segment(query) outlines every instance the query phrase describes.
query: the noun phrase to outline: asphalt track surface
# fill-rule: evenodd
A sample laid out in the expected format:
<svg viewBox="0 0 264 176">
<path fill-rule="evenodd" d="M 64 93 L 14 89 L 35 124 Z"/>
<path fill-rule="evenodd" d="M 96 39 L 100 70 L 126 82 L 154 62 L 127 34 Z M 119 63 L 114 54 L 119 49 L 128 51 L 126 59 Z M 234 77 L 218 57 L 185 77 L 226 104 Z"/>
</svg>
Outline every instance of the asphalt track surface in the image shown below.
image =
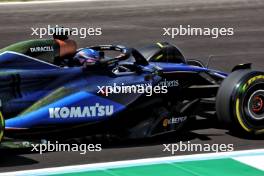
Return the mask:
<svg viewBox="0 0 264 176">
<path fill-rule="evenodd" d="M 100 44 L 120 44 L 139 47 L 158 41 L 168 41 L 178 46 L 187 58 L 200 58 L 205 61 L 209 55 L 214 56 L 211 66 L 225 70 L 229 70 L 238 63 L 243 62 L 254 62 L 254 68 L 264 68 L 264 34 L 264 1 L 256 0 L 171 0 L 122 1 L 101 1 L 91 2 L 25 5 L 0 5 L 0 48 L 18 41 L 33 38 L 31 35 L 31 27 L 44 27 L 48 25 L 59 25 L 67 27 L 102 27 L 103 31 L 103 36 L 91 36 L 84 39 L 77 37 L 71 37 L 79 43 L 79 47 Z M 217 129 L 215 123 L 210 121 L 201 121 L 192 125 L 201 129 L 192 128 L 192 130 L 184 134 L 175 135 L 168 137 L 164 137 L 151 141 L 135 141 L 128 143 L 110 144 L 103 148 L 102 152 L 90 152 L 85 155 L 81 155 L 76 152 L 69 153 L 57 152 L 52 152 L 41 155 L 37 153 L 14 151 L 2 153 L 0 159 L 0 172 L 70 165 L 112 161 L 163 156 L 167 156 L 172 155 L 168 152 L 163 152 L 163 143 L 176 143 L 180 141 L 191 141 L 191 143 L 228 144 L 234 144 L 234 150 L 256 149 L 264 147 L 264 143 L 263 138 L 257 139 L 246 139 L 235 135 L 229 134 L 227 130 Z M 163 36 L 163 27 L 177 27 L 181 24 L 196 27 L 233 27 L 235 32 L 233 36 L 225 36 L 214 39 L 207 36 L 178 36 L 173 39 L 167 36 Z M 198 152 L 177 152 L 178 155 L 197 153 Z"/>
</svg>

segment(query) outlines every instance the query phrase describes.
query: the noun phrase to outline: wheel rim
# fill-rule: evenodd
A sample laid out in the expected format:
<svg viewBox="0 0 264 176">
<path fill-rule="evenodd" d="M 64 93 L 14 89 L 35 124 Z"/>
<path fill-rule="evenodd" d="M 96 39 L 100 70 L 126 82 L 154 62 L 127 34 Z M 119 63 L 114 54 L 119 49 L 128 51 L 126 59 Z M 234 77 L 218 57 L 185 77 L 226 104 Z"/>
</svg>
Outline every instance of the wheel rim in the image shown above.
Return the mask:
<svg viewBox="0 0 264 176">
<path fill-rule="evenodd" d="M 251 118 L 255 120 L 263 120 L 264 118 L 264 90 L 255 90 L 257 91 L 253 92 L 248 101 L 248 105 L 247 106 L 248 112 Z"/>
</svg>

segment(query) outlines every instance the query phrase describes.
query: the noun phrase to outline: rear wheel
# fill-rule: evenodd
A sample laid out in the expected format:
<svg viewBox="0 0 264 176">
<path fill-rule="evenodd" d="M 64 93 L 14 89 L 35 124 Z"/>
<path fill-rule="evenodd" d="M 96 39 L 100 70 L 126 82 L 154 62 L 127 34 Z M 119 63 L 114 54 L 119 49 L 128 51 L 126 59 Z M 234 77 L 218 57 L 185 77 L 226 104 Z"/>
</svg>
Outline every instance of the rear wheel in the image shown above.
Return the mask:
<svg viewBox="0 0 264 176">
<path fill-rule="evenodd" d="M 4 136 L 5 123 L 4 118 L 1 112 L 0 113 L 0 144 Z"/>
<path fill-rule="evenodd" d="M 239 70 L 230 74 L 223 82 L 220 87 L 218 91 L 216 102 L 216 109 L 219 120 L 229 127 L 229 128 L 238 132 L 243 132 L 247 134 L 260 134 L 264 133 L 264 73 L 255 71 L 245 70 Z"/>
</svg>

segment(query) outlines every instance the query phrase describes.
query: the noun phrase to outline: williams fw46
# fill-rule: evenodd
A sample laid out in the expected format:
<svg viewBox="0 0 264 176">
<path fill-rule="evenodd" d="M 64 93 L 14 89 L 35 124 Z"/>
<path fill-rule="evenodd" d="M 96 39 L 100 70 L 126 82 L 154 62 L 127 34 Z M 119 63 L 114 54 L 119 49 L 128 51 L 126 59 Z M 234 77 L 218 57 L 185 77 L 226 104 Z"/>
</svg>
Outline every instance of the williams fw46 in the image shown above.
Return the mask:
<svg viewBox="0 0 264 176">
<path fill-rule="evenodd" d="M 60 46 L 56 48 L 53 43 L 49 44 L 39 40 L 35 41 L 31 40 L 16 44 L 3 49 L 0 55 L 0 103 L 1 107 L 0 122 L 0 138 L 3 142 L 5 138 L 20 139 L 49 139 L 64 140 L 81 136 L 110 135 L 127 138 L 146 138 L 177 131 L 184 129 L 188 121 L 194 117 L 199 116 L 206 117 L 207 113 L 215 112 L 217 118 L 220 124 L 232 131 L 252 135 L 257 135 L 264 132 L 264 72 L 251 70 L 249 64 L 243 64 L 235 66 L 231 73 L 208 69 L 199 62 L 194 60 L 186 60 L 176 47 L 167 43 L 159 43 L 151 45 L 139 50 L 122 46 L 102 45 L 80 49 L 63 59 L 56 55 L 54 60 L 49 58 Z M 100 59 L 81 64 L 74 61 L 74 55 L 85 49 L 91 49 L 100 53 Z M 119 56 L 111 56 L 110 51 L 120 52 Z"/>
</svg>

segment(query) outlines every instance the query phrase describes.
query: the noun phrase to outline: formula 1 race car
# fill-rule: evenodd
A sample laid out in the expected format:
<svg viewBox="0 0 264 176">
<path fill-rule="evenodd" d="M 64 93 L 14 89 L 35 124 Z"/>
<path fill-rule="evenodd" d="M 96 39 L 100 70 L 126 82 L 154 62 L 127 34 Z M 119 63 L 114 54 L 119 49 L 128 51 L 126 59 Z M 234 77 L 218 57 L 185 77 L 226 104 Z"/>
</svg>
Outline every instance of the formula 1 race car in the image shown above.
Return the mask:
<svg viewBox="0 0 264 176">
<path fill-rule="evenodd" d="M 44 61 L 46 58 L 33 57 L 28 54 L 5 50 L 0 55 L 0 141 L 5 137 L 15 139 L 39 139 L 64 140 L 80 136 L 101 135 L 115 135 L 126 138 L 145 138 L 182 130 L 190 118 L 197 116 L 202 116 L 210 112 L 216 112 L 218 120 L 228 129 L 247 134 L 256 135 L 264 132 L 264 73 L 260 71 L 252 71 L 249 64 L 236 65 L 230 74 L 206 68 L 201 62 L 194 60 L 186 60 L 176 46 L 166 43 L 156 43 L 139 50 L 117 45 L 100 45 L 87 48 L 99 51 L 103 57 L 91 64 L 79 65 L 74 65 L 71 58 L 63 60 L 64 65 Z M 111 50 L 122 53 L 115 57 L 106 54 Z M 51 48 L 37 50 L 41 53 L 54 50 Z M 84 50 L 79 48 L 78 52 Z"/>
</svg>

